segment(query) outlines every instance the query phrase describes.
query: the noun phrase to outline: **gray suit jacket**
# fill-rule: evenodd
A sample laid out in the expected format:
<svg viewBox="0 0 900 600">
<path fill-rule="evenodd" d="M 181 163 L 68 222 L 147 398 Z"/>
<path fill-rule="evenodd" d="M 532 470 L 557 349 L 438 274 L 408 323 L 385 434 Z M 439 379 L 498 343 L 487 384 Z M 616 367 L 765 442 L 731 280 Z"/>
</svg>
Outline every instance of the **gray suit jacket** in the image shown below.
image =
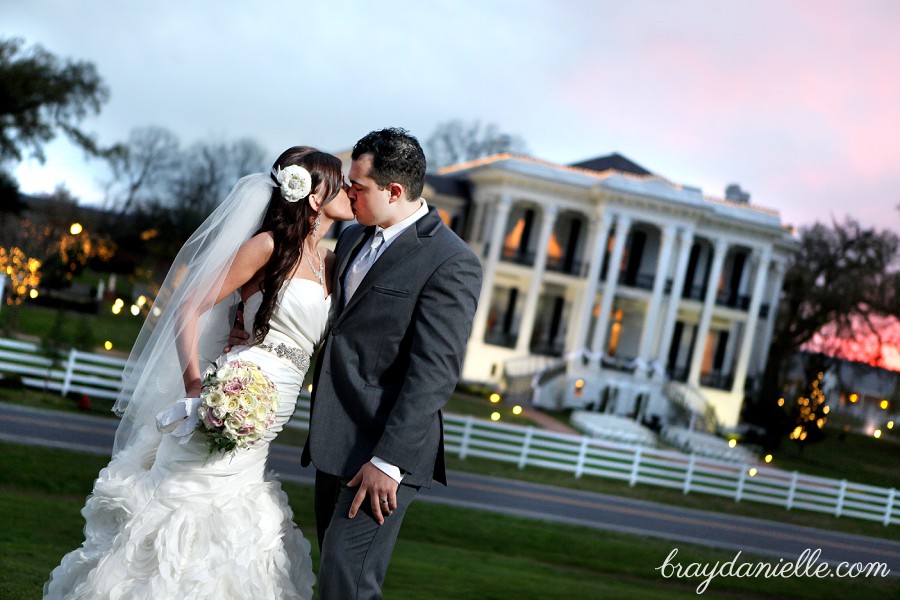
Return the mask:
<svg viewBox="0 0 900 600">
<path fill-rule="evenodd" d="M 345 308 L 343 305 L 343 275 L 375 229 L 353 224 L 342 233 L 336 247 L 337 264 L 332 301 L 332 319 L 317 360 L 311 411 L 310 434 L 303 455 L 304 467 L 311 461 L 319 471 L 351 479 L 374 455 L 399 467 L 404 474 L 404 484 L 428 487 L 433 479 L 446 484 L 441 411 L 457 383 L 480 291 L 482 271 L 479 259 L 459 237 L 444 225 L 433 207 L 428 214 L 400 234 L 384 251 L 372 267 Z"/>
</svg>

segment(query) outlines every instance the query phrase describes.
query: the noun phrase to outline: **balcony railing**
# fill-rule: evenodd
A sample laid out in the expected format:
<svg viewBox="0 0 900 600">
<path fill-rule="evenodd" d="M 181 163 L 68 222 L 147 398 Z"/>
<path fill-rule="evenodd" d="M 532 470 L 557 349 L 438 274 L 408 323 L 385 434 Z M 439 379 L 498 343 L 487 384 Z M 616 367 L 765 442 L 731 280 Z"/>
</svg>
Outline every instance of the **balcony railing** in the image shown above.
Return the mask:
<svg viewBox="0 0 900 600">
<path fill-rule="evenodd" d="M 716 302 L 717 305 L 746 310 L 749 308 L 750 300 L 749 296 L 738 294 L 730 290 L 723 290 L 717 295 Z"/>
<path fill-rule="evenodd" d="M 702 285 L 692 285 L 688 286 L 685 286 L 682 297 L 688 299 L 703 301 L 706 293 L 706 286 Z"/>
<path fill-rule="evenodd" d="M 528 266 L 533 266 L 536 254 L 532 251 L 524 251 L 518 248 L 503 247 L 501 254 L 501 259 L 505 261 Z"/>
<path fill-rule="evenodd" d="M 700 386 L 724 390 L 731 390 L 734 382 L 734 373 L 725 373 L 718 371 L 714 371 L 706 373 L 701 373 L 700 378 Z"/>
<path fill-rule="evenodd" d="M 667 371 L 669 378 L 674 381 L 681 382 L 686 382 L 688 377 L 689 372 L 686 367 L 679 367 L 675 368 L 672 368 Z"/>
<path fill-rule="evenodd" d="M 518 336 L 518 332 L 510 332 L 494 331 L 485 333 L 484 343 L 504 347 L 511 348 L 515 347 Z"/>
<path fill-rule="evenodd" d="M 530 346 L 530 352 L 534 354 L 550 356 L 562 356 L 564 348 L 564 345 L 562 341 L 557 341 L 551 342 L 542 341 L 538 342 L 533 342 Z"/>
<path fill-rule="evenodd" d="M 651 274 L 629 274 L 620 272 L 618 282 L 622 285 L 639 289 L 652 290 L 655 277 Z"/>
<path fill-rule="evenodd" d="M 584 267 L 584 261 L 578 260 L 569 261 L 564 257 L 548 257 L 546 263 L 546 270 L 551 271 L 574 275 L 580 275 Z"/>
<path fill-rule="evenodd" d="M 605 356 L 600 359 L 600 366 L 604 369 L 633 374 L 638 366 L 634 358 L 626 357 Z"/>
<path fill-rule="evenodd" d="M 700 373 L 700 386 L 731 391 L 734 380 L 734 373 L 723 373 L 719 371 Z M 674 381 L 681 382 L 686 382 L 689 374 L 689 369 L 680 367 L 667 370 L 669 378 Z"/>
</svg>

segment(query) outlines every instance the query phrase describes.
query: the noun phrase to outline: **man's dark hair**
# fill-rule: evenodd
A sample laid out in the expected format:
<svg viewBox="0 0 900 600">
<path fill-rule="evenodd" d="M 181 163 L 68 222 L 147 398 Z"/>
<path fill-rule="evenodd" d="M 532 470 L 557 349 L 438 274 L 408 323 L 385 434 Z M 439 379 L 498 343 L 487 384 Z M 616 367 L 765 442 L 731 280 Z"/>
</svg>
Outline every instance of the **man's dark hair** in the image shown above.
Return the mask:
<svg viewBox="0 0 900 600">
<path fill-rule="evenodd" d="M 423 191 L 426 166 L 425 155 L 417 139 L 403 128 L 386 128 L 381 130 L 371 132 L 358 141 L 353 148 L 352 159 L 355 160 L 366 154 L 372 155 L 372 167 L 370 176 L 382 189 L 393 182 L 399 183 L 405 188 L 408 201 L 418 200 Z"/>
</svg>

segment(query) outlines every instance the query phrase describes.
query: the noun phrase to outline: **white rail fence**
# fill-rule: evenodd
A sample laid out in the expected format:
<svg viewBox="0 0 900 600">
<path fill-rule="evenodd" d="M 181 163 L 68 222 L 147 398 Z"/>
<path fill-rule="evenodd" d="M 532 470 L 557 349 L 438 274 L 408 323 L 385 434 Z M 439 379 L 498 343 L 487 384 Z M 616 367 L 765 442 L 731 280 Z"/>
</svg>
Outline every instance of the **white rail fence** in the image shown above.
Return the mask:
<svg viewBox="0 0 900 600">
<path fill-rule="evenodd" d="M 72 349 L 53 360 L 44 354 L 38 344 L 8 339 L 0 338 L 0 373 L 20 375 L 23 385 L 50 391 L 58 391 L 62 395 L 74 393 L 109 399 L 115 399 L 121 387 L 121 375 L 126 362 L 123 358 L 111 357 Z"/>
<path fill-rule="evenodd" d="M 444 416 L 445 449 L 461 458 L 476 457 L 516 464 L 521 469 L 531 466 L 572 473 L 577 478 L 587 475 L 625 481 L 631 485 L 644 484 L 679 490 L 685 493 L 700 493 L 730 498 L 737 502 L 750 501 L 783 507 L 880 522 L 885 525 L 900 524 L 900 500 L 896 489 L 878 487 L 778 470 L 770 467 L 744 465 L 637 445 L 612 442 L 451 414 Z M 43 356 L 36 344 L 0 338 L 0 373 L 20 375 L 25 385 L 66 394 L 70 392 L 105 398 L 115 398 L 120 386 L 125 360 L 72 350 L 55 361 Z M 308 427 L 309 399 L 301 398 L 290 426 L 303 429 Z"/>
<path fill-rule="evenodd" d="M 680 490 L 684 493 L 701 493 L 730 498 L 737 502 L 750 501 L 779 506 L 788 509 L 801 509 L 834 515 L 859 518 L 888 524 L 900 524 L 900 499 L 895 489 L 878 487 L 778 470 L 770 467 L 750 466 L 642 446 L 600 441 L 595 439 L 453 415 L 445 415 L 445 448 L 463 458 L 478 457 L 514 463 L 520 468 L 534 466 L 573 473 L 576 478 L 586 475 L 626 481 L 631 485 L 644 484 Z"/>
</svg>

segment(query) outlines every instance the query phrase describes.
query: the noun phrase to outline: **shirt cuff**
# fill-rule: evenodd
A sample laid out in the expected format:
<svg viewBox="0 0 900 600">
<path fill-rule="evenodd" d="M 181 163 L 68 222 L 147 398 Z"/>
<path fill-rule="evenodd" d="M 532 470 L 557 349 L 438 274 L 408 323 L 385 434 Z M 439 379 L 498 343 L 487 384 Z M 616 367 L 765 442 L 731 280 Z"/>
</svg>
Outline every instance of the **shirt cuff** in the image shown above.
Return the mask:
<svg viewBox="0 0 900 600">
<path fill-rule="evenodd" d="M 400 468 L 385 461 L 377 457 L 373 456 L 370 462 L 381 471 L 392 478 L 399 484 L 403 478 Z"/>
</svg>

